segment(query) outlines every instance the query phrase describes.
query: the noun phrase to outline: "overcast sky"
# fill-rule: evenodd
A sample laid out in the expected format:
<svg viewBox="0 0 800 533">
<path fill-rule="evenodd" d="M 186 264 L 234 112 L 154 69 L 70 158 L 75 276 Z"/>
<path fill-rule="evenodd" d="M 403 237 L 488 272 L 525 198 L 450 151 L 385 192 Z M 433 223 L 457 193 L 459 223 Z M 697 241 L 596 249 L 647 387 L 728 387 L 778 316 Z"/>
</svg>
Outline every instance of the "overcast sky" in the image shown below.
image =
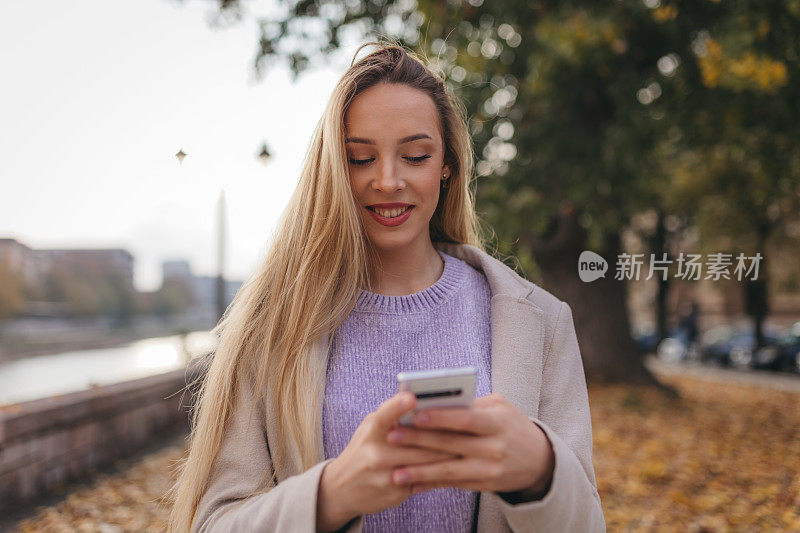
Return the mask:
<svg viewBox="0 0 800 533">
<path fill-rule="evenodd" d="M 0 237 L 13 237 L 34 248 L 127 248 L 135 257 L 135 286 L 140 290 L 152 290 L 160 286 L 162 260 L 188 258 L 196 274 L 211 275 L 216 271 L 215 205 L 222 187 L 227 196 L 229 219 L 228 272 L 230 278 L 245 279 L 263 257 L 268 238 L 295 186 L 310 137 L 336 81 L 348 65 L 359 43 L 352 42 L 324 68 L 304 75 L 293 85 L 285 67 L 274 67 L 262 82 L 255 83 L 252 66 L 258 34 L 253 17 L 225 30 L 212 29 L 207 21 L 215 2 L 160 0 L 78 2 L 5 0 L 0 8 L 0 179 Z M 264 139 L 274 155 L 266 168 L 255 158 Z M 275 1 L 244 2 L 256 14 L 268 13 Z M 174 155 L 181 147 L 188 155 L 180 165 Z"/>
</svg>

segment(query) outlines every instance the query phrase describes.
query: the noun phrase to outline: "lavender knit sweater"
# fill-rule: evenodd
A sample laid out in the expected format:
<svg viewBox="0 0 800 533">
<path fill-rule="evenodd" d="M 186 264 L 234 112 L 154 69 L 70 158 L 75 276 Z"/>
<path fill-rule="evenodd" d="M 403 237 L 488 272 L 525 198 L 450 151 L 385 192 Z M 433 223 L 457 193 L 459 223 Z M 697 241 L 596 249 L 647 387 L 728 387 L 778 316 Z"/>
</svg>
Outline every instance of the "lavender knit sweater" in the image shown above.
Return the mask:
<svg viewBox="0 0 800 533">
<path fill-rule="evenodd" d="M 382 295 L 362 290 L 352 311 L 334 333 L 328 364 L 322 416 L 325 458 L 336 457 L 341 453 L 364 417 L 397 392 L 396 375 L 401 371 L 473 366 L 478 370 L 476 396 L 491 394 L 490 288 L 483 274 L 462 260 L 439 251 L 445 262 L 443 274 L 431 287 L 409 295 L 396 296 Z M 364 532 L 469 532 L 472 528 L 478 492 L 448 487 L 413 494 L 399 506 L 365 516 Z"/>
</svg>

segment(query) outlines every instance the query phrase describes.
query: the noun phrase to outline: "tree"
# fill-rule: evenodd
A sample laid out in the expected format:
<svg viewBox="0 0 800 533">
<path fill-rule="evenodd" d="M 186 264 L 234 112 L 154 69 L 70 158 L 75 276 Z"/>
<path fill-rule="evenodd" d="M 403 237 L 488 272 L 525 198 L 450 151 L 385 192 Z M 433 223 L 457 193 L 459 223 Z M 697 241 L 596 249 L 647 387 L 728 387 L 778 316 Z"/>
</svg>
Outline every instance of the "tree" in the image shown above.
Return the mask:
<svg viewBox="0 0 800 533">
<path fill-rule="evenodd" d="M 321 57 L 339 46 L 339 32 L 346 27 L 361 27 L 366 34 L 389 35 L 423 53 L 433 52 L 432 68 L 442 71 L 450 88 L 465 101 L 478 154 L 478 208 L 497 233 L 499 253 L 519 256 L 525 268 L 540 277 L 544 286 L 572 306 L 588 379 L 596 381 L 620 380 L 658 385 L 643 365 L 632 339 L 625 304 L 625 284 L 610 276 L 586 285 L 577 278 L 577 258 L 588 247 L 606 257 L 615 257 L 620 250 L 619 234 L 631 209 L 654 203 L 644 175 L 652 177 L 655 166 L 647 157 L 660 124 L 650 116 L 652 112 L 635 99 L 636 91 L 655 74 L 662 39 L 648 27 L 654 24 L 646 8 L 624 5 L 600 11 L 590 2 L 419 2 L 415 9 L 413 2 L 384 2 L 286 2 L 287 16 L 275 21 L 261 21 L 260 49 L 256 63 L 257 72 L 272 57 L 285 57 L 296 76 L 311 65 L 308 39 L 302 40 L 303 29 L 312 23 L 325 26 L 325 38 L 317 51 Z"/>
<path fill-rule="evenodd" d="M 19 273 L 10 268 L 6 261 L 0 261 L 0 319 L 4 319 L 21 314 L 24 310 L 24 291 L 23 282 Z"/>
<path fill-rule="evenodd" d="M 800 222 L 800 163 L 797 141 L 800 137 L 800 86 L 796 74 L 800 65 L 800 44 L 796 38 L 800 29 L 800 2 L 744 2 L 722 8 L 714 24 L 697 32 L 692 47 L 698 58 L 699 89 L 685 94 L 679 108 L 673 110 L 675 134 L 663 146 L 669 179 L 671 210 L 693 217 L 706 248 L 720 246 L 762 256 L 758 278 L 742 282 L 747 313 L 753 318 L 758 345 L 763 345 L 763 323 L 769 311 L 769 279 L 768 244 L 780 242 L 790 235 L 789 228 Z M 788 247 L 798 248 L 798 239 L 789 239 Z"/>
<path fill-rule="evenodd" d="M 168 277 L 163 280 L 162 286 L 155 296 L 155 310 L 158 315 L 165 316 L 183 313 L 195 302 L 194 294 L 187 282 L 179 278 L 173 277 Z"/>
<path fill-rule="evenodd" d="M 47 301 L 63 304 L 65 309 L 64 313 L 70 317 L 87 317 L 100 315 L 103 310 L 102 305 L 103 297 L 101 284 L 95 279 L 71 265 L 57 262 L 48 269 L 43 282 L 45 296 Z"/>
<path fill-rule="evenodd" d="M 718 98 L 708 81 L 755 76 L 781 78 L 780 67 L 765 51 L 746 56 L 745 67 L 714 77 L 715 55 L 705 53 L 702 43 L 710 28 L 723 37 L 737 32 L 736 20 L 753 12 L 781 30 L 780 45 L 790 52 L 796 30 L 796 7 L 776 2 L 698 3 L 619 1 L 608 5 L 587 1 L 470 1 L 460 2 L 352 1 L 344 3 L 321 0 L 281 2 L 287 11 L 280 18 L 259 20 L 261 35 L 255 66 L 258 75 L 271 60 L 286 59 L 295 77 L 341 45 L 340 34 L 351 29 L 365 37 L 390 36 L 426 55 L 434 54 L 431 65 L 443 74 L 449 87 L 466 103 L 478 157 L 478 207 L 499 236 L 498 251 L 519 256 L 526 271 L 541 278 L 543 285 L 572 306 L 588 379 L 595 381 L 621 381 L 659 385 L 644 367 L 629 333 L 625 281 L 609 276 L 587 284 L 576 276 L 577 258 L 582 250 L 594 250 L 612 263 L 622 250 L 621 233 L 641 211 L 669 212 L 672 175 L 665 143 L 682 151 L 712 144 L 715 118 L 735 114 L 742 102 L 734 98 Z M 791 159 L 789 151 L 778 163 L 784 170 Z M 219 4 L 222 12 L 236 3 Z M 786 56 L 796 62 L 798 54 Z"/>
<path fill-rule="evenodd" d="M 36 290 L 37 296 L 46 300 L 65 304 L 66 314 L 73 317 L 86 317 L 103 315 L 115 318 L 118 325 L 126 325 L 136 310 L 135 291 L 126 275 L 119 271 L 91 268 L 66 262 L 56 262 L 48 270 L 41 288 Z"/>
</svg>

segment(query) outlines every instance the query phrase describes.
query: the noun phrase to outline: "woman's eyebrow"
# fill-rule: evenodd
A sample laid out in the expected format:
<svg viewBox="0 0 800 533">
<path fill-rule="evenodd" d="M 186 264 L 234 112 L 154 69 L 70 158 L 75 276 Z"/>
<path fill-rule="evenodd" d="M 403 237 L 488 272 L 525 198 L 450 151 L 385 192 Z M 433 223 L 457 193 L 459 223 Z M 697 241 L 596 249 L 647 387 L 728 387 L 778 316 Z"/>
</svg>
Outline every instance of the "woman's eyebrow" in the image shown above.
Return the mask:
<svg viewBox="0 0 800 533">
<path fill-rule="evenodd" d="M 422 139 L 432 139 L 430 136 L 424 133 L 420 133 L 401 138 L 398 142 L 398 145 L 417 140 Z M 344 142 L 348 143 L 371 144 L 372 145 L 376 144 L 374 140 L 358 137 L 348 137 Z"/>
</svg>

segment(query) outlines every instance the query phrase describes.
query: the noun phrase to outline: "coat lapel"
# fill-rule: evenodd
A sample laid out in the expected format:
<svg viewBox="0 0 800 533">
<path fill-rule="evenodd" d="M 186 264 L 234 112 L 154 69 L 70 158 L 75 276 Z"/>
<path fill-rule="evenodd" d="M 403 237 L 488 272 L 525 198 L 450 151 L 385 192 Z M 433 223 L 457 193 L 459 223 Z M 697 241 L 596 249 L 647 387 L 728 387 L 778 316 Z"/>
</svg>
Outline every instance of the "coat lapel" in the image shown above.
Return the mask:
<svg viewBox="0 0 800 533">
<path fill-rule="evenodd" d="M 434 243 L 437 248 L 470 264 L 484 272 L 491 289 L 490 319 L 491 323 L 491 377 L 492 391 L 501 394 L 530 418 L 538 418 L 538 408 L 542 374 L 544 347 L 544 311 L 526 298 L 533 290 L 533 285 L 526 282 L 505 264 L 475 247 L 465 245 Z M 477 533 L 509 532 L 510 529 L 498 504 L 482 492 L 478 498 Z"/>
<path fill-rule="evenodd" d="M 463 260 L 484 273 L 491 289 L 490 317 L 491 323 L 491 376 L 492 392 L 501 393 L 528 417 L 537 416 L 538 396 L 541 382 L 542 360 L 544 344 L 543 310 L 526 297 L 533 291 L 534 286 L 522 278 L 507 265 L 477 248 L 471 245 L 436 242 L 435 246 L 446 253 Z"/>
<path fill-rule="evenodd" d="M 504 294 L 498 294 L 491 298 L 491 323 L 492 327 L 491 372 L 492 392 L 499 392 L 528 417 L 536 417 L 538 413 L 538 396 L 541 383 L 543 344 L 543 329 L 541 317 L 541 310 L 529 301 Z"/>
</svg>

